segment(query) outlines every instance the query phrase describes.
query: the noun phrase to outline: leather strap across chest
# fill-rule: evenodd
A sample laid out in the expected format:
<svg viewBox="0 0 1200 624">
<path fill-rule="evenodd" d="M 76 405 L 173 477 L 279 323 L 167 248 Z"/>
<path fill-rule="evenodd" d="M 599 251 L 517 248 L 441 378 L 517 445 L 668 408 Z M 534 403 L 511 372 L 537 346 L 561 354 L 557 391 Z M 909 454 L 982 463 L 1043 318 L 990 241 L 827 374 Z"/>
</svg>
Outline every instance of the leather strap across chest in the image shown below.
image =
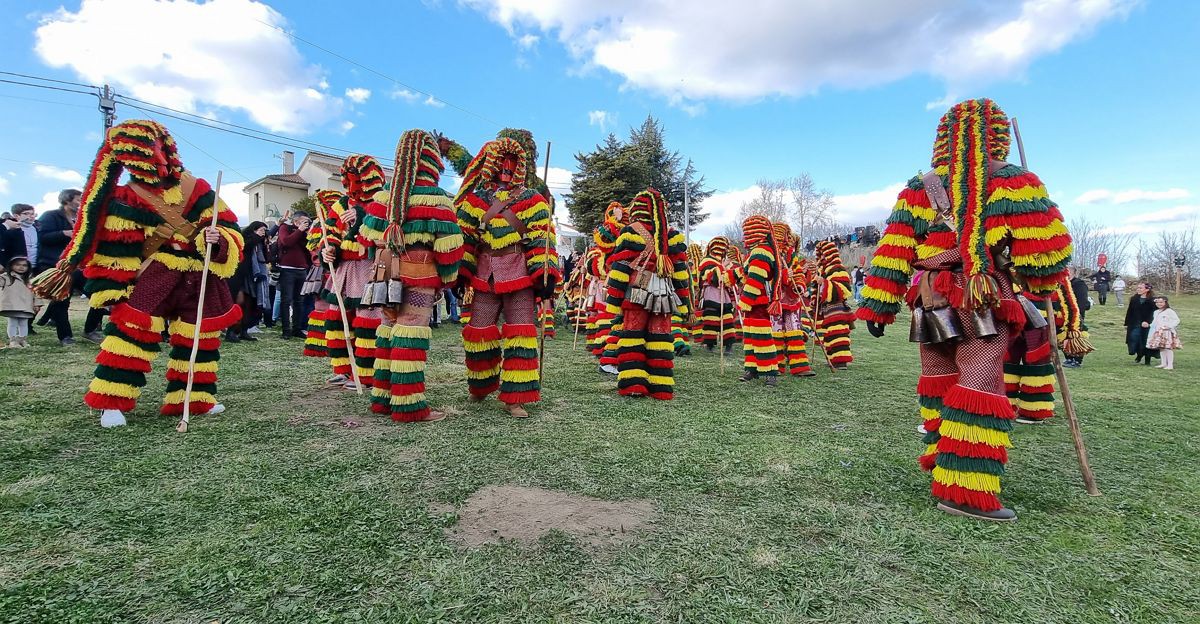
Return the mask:
<svg viewBox="0 0 1200 624">
<path fill-rule="evenodd" d="M 185 218 L 183 213 L 187 208 L 197 180 L 192 176 L 185 173 L 180 182 L 183 201 L 178 205 L 171 205 L 164 201 L 160 194 L 137 183 L 132 183 L 128 186 L 143 200 L 152 206 L 156 213 L 166 222 L 157 226 L 153 233 L 143 243 L 143 258 L 149 258 L 165 243 L 177 234 L 189 240 L 195 236 L 198 226 Z"/>
<path fill-rule="evenodd" d="M 523 237 L 527 234 L 528 228 L 515 214 L 510 208 L 512 201 L 502 202 L 498 201 L 494 199 L 486 213 L 485 213 L 481 222 L 481 227 L 486 229 L 489 225 L 492 219 L 499 216 L 505 219 L 509 225 Z M 518 190 L 514 189 L 511 196 L 520 194 Z"/>
</svg>

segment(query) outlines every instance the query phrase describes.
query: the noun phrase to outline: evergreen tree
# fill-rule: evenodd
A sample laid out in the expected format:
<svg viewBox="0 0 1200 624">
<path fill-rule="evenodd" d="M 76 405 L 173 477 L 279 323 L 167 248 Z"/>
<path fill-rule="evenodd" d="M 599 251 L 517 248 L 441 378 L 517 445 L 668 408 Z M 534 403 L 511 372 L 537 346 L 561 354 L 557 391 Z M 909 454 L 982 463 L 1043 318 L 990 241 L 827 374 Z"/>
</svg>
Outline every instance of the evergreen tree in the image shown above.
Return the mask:
<svg viewBox="0 0 1200 624">
<path fill-rule="evenodd" d="M 602 221 L 604 210 L 612 200 L 626 204 L 638 193 L 650 186 L 658 189 L 667 201 L 668 217 L 672 224 L 681 229 L 684 218 L 684 184 L 687 180 L 691 206 L 690 222 L 694 227 L 709 216 L 701 211 L 702 202 L 714 192 L 704 188 L 704 176 L 698 176 L 690 159 L 685 166 L 679 151 L 667 151 L 662 125 L 650 115 L 640 127 L 631 129 L 629 140 L 624 143 L 611 133 L 593 152 L 576 154 L 577 172 L 573 175 L 571 192 L 566 198 L 571 221 L 581 232 L 590 232 Z"/>
</svg>

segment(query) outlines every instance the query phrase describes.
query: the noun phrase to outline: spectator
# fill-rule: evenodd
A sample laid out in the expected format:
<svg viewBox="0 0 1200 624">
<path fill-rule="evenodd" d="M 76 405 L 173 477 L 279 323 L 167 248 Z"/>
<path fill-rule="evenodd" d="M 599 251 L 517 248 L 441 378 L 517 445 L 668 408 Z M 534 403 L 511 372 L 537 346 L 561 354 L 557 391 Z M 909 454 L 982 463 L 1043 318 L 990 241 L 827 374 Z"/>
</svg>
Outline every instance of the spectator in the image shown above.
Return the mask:
<svg viewBox="0 0 1200 624">
<path fill-rule="evenodd" d="M 852 275 L 853 281 L 853 295 L 857 303 L 863 303 L 862 290 L 865 284 L 865 273 L 861 267 L 856 265 L 854 268 Z"/>
<path fill-rule="evenodd" d="M 27 204 L 13 204 L 11 214 L 3 221 L 3 228 L 0 232 L 0 265 L 7 266 L 11 259 L 19 256 L 27 259 L 36 258 L 38 253 L 38 234 L 35 208 Z"/>
<path fill-rule="evenodd" d="M 1114 275 L 1114 280 L 1112 284 L 1112 291 L 1116 299 L 1117 307 L 1123 307 L 1123 298 L 1126 287 L 1126 282 L 1118 275 Z"/>
<path fill-rule="evenodd" d="M 1102 266 L 1092 277 L 1095 289 L 1098 294 L 1099 305 L 1106 305 L 1107 295 L 1111 288 L 1111 284 L 1112 276 L 1106 266 Z"/>
<path fill-rule="evenodd" d="M 34 275 L 54 267 L 63 253 L 72 236 L 77 213 L 80 203 L 81 191 L 74 189 L 64 189 L 58 196 L 59 208 L 42 214 L 38 219 L 38 246 Z M 62 300 L 49 303 L 40 322 L 45 325 L 48 321 L 54 324 L 60 344 L 68 347 L 75 343 L 69 317 L 70 296 Z M 82 278 L 81 273 L 77 271 L 77 278 Z"/>
<path fill-rule="evenodd" d="M 1151 350 L 1158 350 L 1163 362 L 1156 367 L 1168 370 L 1173 370 L 1173 351 L 1182 347 L 1177 331 L 1180 320 L 1175 311 L 1170 308 L 1167 296 L 1159 296 L 1152 299 L 1156 308 L 1153 314 L 1153 320 L 1150 327 L 1146 347 Z"/>
<path fill-rule="evenodd" d="M 1088 293 L 1088 287 L 1086 282 L 1080 275 L 1077 269 L 1071 269 L 1070 287 L 1077 303 L 1080 314 L 1080 319 L 1081 323 L 1085 321 L 1086 317 L 1086 312 L 1091 308 L 1091 302 Z M 1063 366 L 1074 368 L 1078 368 L 1082 366 L 1084 355 L 1066 356 Z"/>
<path fill-rule="evenodd" d="M 306 236 L 312 220 L 306 213 L 297 211 L 281 223 L 276 240 L 277 248 L 277 258 L 275 263 L 279 273 L 277 290 L 280 298 L 279 318 L 282 326 L 282 338 L 305 337 L 306 319 L 302 297 L 302 289 L 312 258 L 306 246 Z"/>
<path fill-rule="evenodd" d="M 4 271 L 0 276 L 0 316 L 7 317 L 7 330 L 9 341 L 9 348 L 28 348 L 27 336 L 29 320 L 34 317 L 41 306 L 34 296 L 29 286 L 31 267 L 28 258 L 21 256 L 14 256 L 4 265 Z"/>
<path fill-rule="evenodd" d="M 460 318 L 458 310 L 458 301 L 452 290 L 454 289 L 446 289 L 443 294 L 445 298 L 447 321 L 451 323 L 460 323 Z"/>
<path fill-rule="evenodd" d="M 268 273 L 266 259 L 266 245 L 267 225 L 260 221 L 254 221 L 242 231 L 244 241 L 243 258 L 228 284 L 231 292 L 242 309 L 242 319 L 226 331 L 226 340 L 231 343 L 243 340 L 250 341 L 258 340 L 246 330 L 258 324 L 262 316 L 262 306 L 270 305 L 267 291 Z"/>
<path fill-rule="evenodd" d="M 1149 330 L 1154 317 L 1155 305 L 1153 301 L 1155 296 L 1150 283 L 1139 283 L 1136 289 L 1136 294 L 1130 298 L 1125 318 L 1126 338 L 1128 353 L 1136 356 L 1134 363 L 1143 363 L 1149 367 L 1152 357 L 1158 357 L 1158 353 L 1147 348 L 1147 339 L 1149 335 Z"/>
</svg>

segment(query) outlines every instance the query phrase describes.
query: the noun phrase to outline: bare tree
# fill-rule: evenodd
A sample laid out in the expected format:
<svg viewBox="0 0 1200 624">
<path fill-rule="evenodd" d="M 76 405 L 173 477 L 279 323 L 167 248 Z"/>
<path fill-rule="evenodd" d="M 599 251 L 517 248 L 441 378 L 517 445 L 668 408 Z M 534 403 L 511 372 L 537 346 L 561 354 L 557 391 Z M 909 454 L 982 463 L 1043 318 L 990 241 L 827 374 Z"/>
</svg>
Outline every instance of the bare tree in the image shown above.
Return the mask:
<svg viewBox="0 0 1200 624">
<path fill-rule="evenodd" d="M 785 195 L 786 191 L 786 181 L 780 180 L 759 179 L 756 184 L 759 190 L 759 196 L 742 204 L 738 212 L 739 222 L 752 215 L 764 215 L 773 222 L 787 220 L 789 209 Z"/>
<path fill-rule="evenodd" d="M 1077 269 L 1093 270 L 1097 268 L 1099 256 L 1103 253 L 1107 258 L 1107 266 L 1114 272 L 1120 274 L 1129 270 L 1137 234 L 1116 232 L 1106 228 L 1099 222 L 1080 216 L 1070 220 L 1067 227 L 1072 239 L 1074 249 L 1072 260 L 1072 266 Z"/>
<path fill-rule="evenodd" d="M 822 226 L 831 226 L 836 223 L 836 210 L 832 193 L 824 189 L 818 190 L 810 175 L 806 172 L 783 181 L 788 193 L 795 232 L 803 242 L 813 239 L 812 230 Z"/>
<path fill-rule="evenodd" d="M 1189 227 L 1161 231 L 1156 239 L 1152 240 L 1143 247 L 1141 259 L 1141 278 L 1151 278 L 1155 284 L 1174 284 L 1177 271 L 1176 259 L 1183 259 L 1182 275 L 1187 278 L 1192 278 L 1196 273 L 1195 267 L 1199 259 L 1200 249 L 1197 244 L 1197 225 L 1194 223 Z"/>
<path fill-rule="evenodd" d="M 731 224 L 726 225 L 722 233 L 731 243 L 739 246 L 743 244 L 743 239 L 742 222 L 740 219 Z"/>
</svg>

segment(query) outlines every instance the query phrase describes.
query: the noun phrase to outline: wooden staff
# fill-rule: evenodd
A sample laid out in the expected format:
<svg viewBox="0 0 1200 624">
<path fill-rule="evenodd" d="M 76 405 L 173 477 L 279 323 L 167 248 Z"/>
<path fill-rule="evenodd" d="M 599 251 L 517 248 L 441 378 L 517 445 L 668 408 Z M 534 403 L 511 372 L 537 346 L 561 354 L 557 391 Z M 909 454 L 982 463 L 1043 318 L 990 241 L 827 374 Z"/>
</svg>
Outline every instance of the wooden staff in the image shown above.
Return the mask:
<svg viewBox="0 0 1200 624">
<path fill-rule="evenodd" d="M 1048 319 L 1047 329 L 1049 344 L 1051 348 L 1056 377 L 1058 381 L 1070 431 L 1087 493 L 1091 496 L 1100 496 L 1093 472 L 1090 465 L 1075 408 L 1061 361 L 1061 356 L 1059 352 L 1051 296 L 1047 295 L 1044 300 L 1045 307 Z"/>
<path fill-rule="evenodd" d="M 546 232 L 545 259 L 543 269 L 543 292 L 547 291 L 550 265 L 550 245 L 552 236 L 556 229 L 556 227 Z M 539 342 L 538 373 L 539 381 L 541 381 L 544 361 L 545 345 L 545 326 L 540 316 L 540 309 L 538 317 L 540 330 Z M 550 193 L 547 179 L 551 147 L 551 142 L 547 141 L 542 181 L 547 185 L 547 192 Z M 546 198 L 551 210 L 552 216 L 554 207 L 552 197 Z"/>
<path fill-rule="evenodd" d="M 1057 341 L 1055 320 L 1051 298 L 1049 294 L 1043 299 L 1047 317 L 1047 331 L 1049 344 L 1052 352 L 1056 377 L 1058 381 L 1070 432 L 1080 467 L 1086 491 L 1091 496 L 1100 496 L 1101 494 L 1096 484 L 1095 477 L 1090 465 L 1077 414 L 1062 365 Z M 1011 120 L 1022 168 L 1027 170 L 1027 161 L 1016 117 Z"/>
<path fill-rule="evenodd" d="M 820 320 L 819 316 L 821 307 L 821 285 L 823 278 L 817 277 L 818 282 L 817 291 L 813 297 L 812 306 L 807 310 L 812 321 L 814 330 L 813 336 L 817 346 L 823 355 L 826 362 L 833 374 L 837 373 L 836 367 L 834 366 L 825 346 L 823 338 L 820 331 Z M 804 296 L 800 299 L 804 302 Z"/>
<path fill-rule="evenodd" d="M 182 417 L 177 426 L 177 432 L 186 433 L 190 422 L 190 401 L 194 383 L 195 369 L 199 348 L 208 275 L 211 263 L 213 244 L 206 241 L 202 273 L 196 312 L 194 329 L 183 398 L 183 410 Z M 217 228 L 220 209 L 220 189 L 223 177 L 223 171 L 219 170 L 216 179 L 212 209 L 211 228 Z"/>
<path fill-rule="evenodd" d="M 339 281 L 332 261 L 326 260 L 323 252 L 319 254 L 326 265 L 331 277 L 331 286 L 335 296 L 343 326 L 345 341 L 350 362 L 352 377 L 356 387 L 356 391 L 360 396 L 363 392 L 362 385 L 358 371 L 358 367 L 354 357 L 354 349 L 353 334 L 346 309 L 342 292 L 342 285 Z M 328 227 L 326 223 L 327 216 L 321 203 L 317 201 L 315 203 L 322 231 L 322 251 L 327 246 L 328 234 Z"/>
</svg>

